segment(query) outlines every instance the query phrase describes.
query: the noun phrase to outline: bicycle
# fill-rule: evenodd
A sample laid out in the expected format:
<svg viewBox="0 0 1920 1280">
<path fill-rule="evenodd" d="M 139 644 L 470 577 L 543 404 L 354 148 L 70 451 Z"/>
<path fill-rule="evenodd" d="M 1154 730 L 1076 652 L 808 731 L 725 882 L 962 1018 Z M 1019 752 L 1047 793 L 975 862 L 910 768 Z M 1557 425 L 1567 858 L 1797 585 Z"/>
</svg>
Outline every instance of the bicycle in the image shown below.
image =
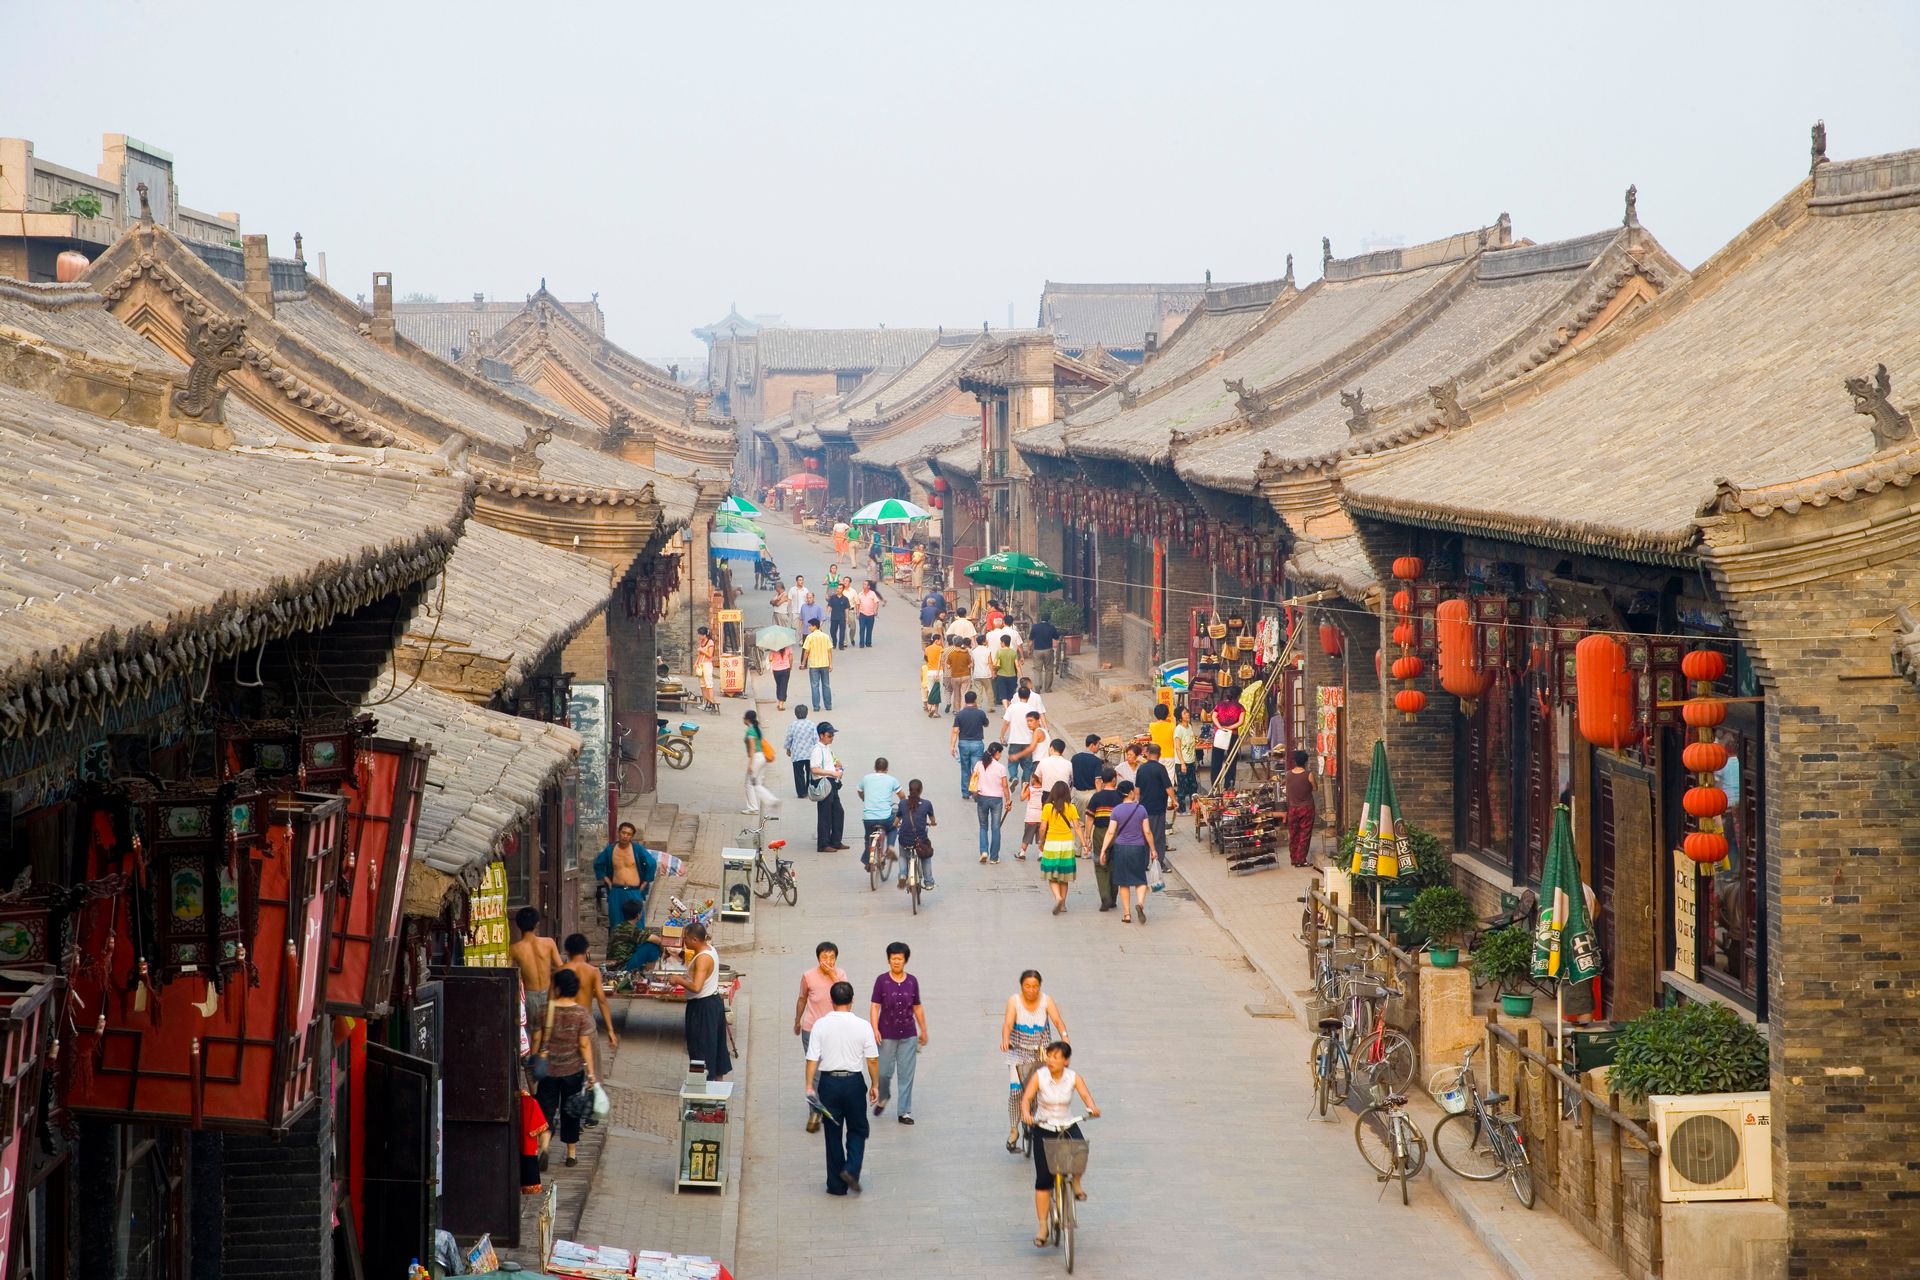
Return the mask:
<svg viewBox="0 0 1920 1280">
<path fill-rule="evenodd" d="M 921 859 L 913 850 L 903 850 L 901 854 L 903 865 L 902 875 L 905 883 L 904 887 L 910 901 L 911 914 L 917 915 L 922 893 Z"/>
<path fill-rule="evenodd" d="M 1481 1045 L 1469 1047 L 1458 1070 L 1437 1072 L 1428 1086 L 1436 1101 L 1447 1113 L 1434 1128 L 1433 1147 L 1443 1165 L 1458 1176 L 1475 1181 L 1492 1181 L 1506 1177 L 1518 1201 L 1529 1210 L 1535 1206 L 1535 1193 L 1528 1156 L 1517 1112 L 1490 1109 L 1510 1100 L 1504 1092 L 1481 1095 L 1471 1063 Z"/>
<path fill-rule="evenodd" d="M 870 880 L 870 891 L 877 891 L 881 883 L 891 876 L 893 856 L 890 840 L 891 831 L 886 827 L 877 827 L 868 833 L 866 841 L 865 859 Z"/>
<path fill-rule="evenodd" d="M 1373 1102 L 1356 1118 L 1355 1141 L 1362 1155 L 1382 1183 L 1381 1195 L 1385 1193 L 1386 1185 L 1396 1179 L 1400 1180 L 1403 1205 L 1410 1204 L 1408 1182 L 1424 1168 L 1428 1144 L 1418 1127 L 1404 1109 L 1407 1099 L 1404 1093 L 1392 1091 L 1377 1083 L 1373 1087 Z"/>
<path fill-rule="evenodd" d="M 777 889 L 788 906 L 797 904 L 797 880 L 793 861 L 778 857 L 778 851 L 786 846 L 786 840 L 778 839 L 766 846 L 775 852 L 774 864 L 770 869 L 762 850 L 755 847 L 754 894 L 761 899 L 769 899 Z"/>
<path fill-rule="evenodd" d="M 1089 1116 L 1072 1116 L 1065 1123 L 1053 1124 L 1037 1120 L 1029 1129 L 1042 1129 L 1053 1135 L 1037 1139 L 1044 1142 L 1048 1168 L 1053 1177 L 1053 1190 L 1049 1215 L 1050 1242 L 1063 1250 L 1066 1272 L 1072 1273 L 1075 1260 L 1075 1237 L 1077 1226 L 1073 1182 L 1085 1173 L 1089 1145 L 1086 1139 L 1066 1137 L 1066 1133 Z"/>
<path fill-rule="evenodd" d="M 1386 1024 L 1384 1016 L 1388 999 L 1404 996 L 1404 990 L 1379 985 L 1375 976 L 1363 972 L 1345 979 L 1348 990 L 1341 1031 L 1350 1061 L 1372 1069 L 1376 1081 L 1396 1093 L 1403 1093 L 1410 1082 L 1416 1059 L 1414 1045 L 1404 1034 Z M 1371 993 L 1363 994 L 1363 987 L 1372 986 Z M 1372 1010 L 1371 1019 L 1366 1015 L 1370 1006 Z"/>
</svg>

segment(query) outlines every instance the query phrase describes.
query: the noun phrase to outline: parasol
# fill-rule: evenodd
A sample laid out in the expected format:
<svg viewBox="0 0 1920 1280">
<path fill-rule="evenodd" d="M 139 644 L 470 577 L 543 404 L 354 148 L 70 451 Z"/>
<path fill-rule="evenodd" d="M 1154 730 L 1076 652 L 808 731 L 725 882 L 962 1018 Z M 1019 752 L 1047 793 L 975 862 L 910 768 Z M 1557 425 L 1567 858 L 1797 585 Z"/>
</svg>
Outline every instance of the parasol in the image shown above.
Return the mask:
<svg viewBox="0 0 1920 1280">
<path fill-rule="evenodd" d="M 850 519 L 853 525 L 886 524 L 901 524 L 930 519 L 931 513 L 915 504 L 896 498 L 889 498 L 868 504 L 853 514 Z"/>
<path fill-rule="evenodd" d="M 1593 988 L 1590 981 L 1600 974 L 1601 959 L 1575 852 L 1568 806 L 1558 805 L 1555 810 L 1553 828 L 1541 875 L 1539 914 L 1531 972 L 1534 977 L 1554 982 L 1557 1025 L 1565 1012 L 1583 1013 L 1592 1012 Z M 1564 1064 L 1565 1032 L 1558 1035 Z M 1568 1001 L 1568 987 L 1574 988 Z"/>
<path fill-rule="evenodd" d="M 760 649 L 771 651 L 789 647 L 797 642 L 798 637 L 792 629 L 778 625 L 761 627 L 754 634 L 755 643 Z"/>
<path fill-rule="evenodd" d="M 1417 860 L 1400 815 L 1389 771 L 1384 741 L 1376 739 L 1374 747 L 1367 792 L 1359 822 L 1349 875 L 1374 879 L 1376 891 L 1376 922 L 1382 926 L 1379 885 L 1381 881 L 1415 873 L 1418 869 Z"/>
<path fill-rule="evenodd" d="M 757 516 L 762 510 L 755 504 L 749 500 L 735 495 L 729 495 L 722 503 L 718 509 L 719 513 L 749 517 Z"/>
<path fill-rule="evenodd" d="M 757 537 L 764 543 L 766 535 L 757 523 L 747 517 L 722 513 L 714 516 L 715 530 Z"/>
<path fill-rule="evenodd" d="M 792 474 L 780 480 L 776 487 L 793 490 L 822 489 L 827 488 L 827 480 L 818 474 L 803 472 Z"/>
<path fill-rule="evenodd" d="M 1052 568 L 1037 558 L 1016 552 L 1000 552 L 976 561 L 964 568 L 964 575 L 979 585 L 997 587 L 1012 591 L 1052 592 L 1062 587 L 1062 579 Z"/>
<path fill-rule="evenodd" d="M 711 553 L 715 558 L 725 559 L 758 560 L 761 556 L 764 545 L 764 538 L 752 533 L 718 530 L 712 537 Z"/>
</svg>

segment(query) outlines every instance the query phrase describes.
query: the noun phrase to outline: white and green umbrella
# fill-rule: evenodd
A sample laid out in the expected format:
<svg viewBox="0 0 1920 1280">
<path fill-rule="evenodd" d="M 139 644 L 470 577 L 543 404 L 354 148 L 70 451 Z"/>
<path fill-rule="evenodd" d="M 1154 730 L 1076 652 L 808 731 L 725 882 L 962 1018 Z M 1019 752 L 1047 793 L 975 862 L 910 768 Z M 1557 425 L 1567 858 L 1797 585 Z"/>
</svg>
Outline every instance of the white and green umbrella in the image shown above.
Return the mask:
<svg viewBox="0 0 1920 1280">
<path fill-rule="evenodd" d="M 931 512 L 913 503 L 898 498 L 888 498 L 864 506 L 850 518 L 852 525 L 900 524 L 930 519 Z"/>
<path fill-rule="evenodd" d="M 1555 809 L 1554 824 L 1541 875 L 1540 904 L 1531 974 L 1554 983 L 1557 1011 L 1577 1013 L 1592 1012 L 1593 980 L 1601 972 L 1597 935 L 1587 905 L 1575 850 L 1568 807 L 1562 804 Z"/>
<path fill-rule="evenodd" d="M 715 531 L 733 533 L 757 537 L 764 543 L 766 536 L 764 531 L 749 518 L 721 513 L 714 517 Z"/>
<path fill-rule="evenodd" d="M 760 508 L 749 500 L 735 495 L 729 495 L 722 503 L 718 510 L 722 513 L 748 517 L 756 516 L 762 512 Z"/>
<path fill-rule="evenodd" d="M 721 559 L 757 560 L 762 556 L 764 538 L 748 533 L 720 530 L 713 535 L 710 554 Z"/>
<path fill-rule="evenodd" d="M 1388 767 L 1384 741 L 1376 740 L 1367 790 L 1358 826 L 1354 851 L 1349 868 L 1350 875 L 1382 880 L 1411 875 L 1418 870 L 1416 855 L 1400 815 Z"/>
</svg>

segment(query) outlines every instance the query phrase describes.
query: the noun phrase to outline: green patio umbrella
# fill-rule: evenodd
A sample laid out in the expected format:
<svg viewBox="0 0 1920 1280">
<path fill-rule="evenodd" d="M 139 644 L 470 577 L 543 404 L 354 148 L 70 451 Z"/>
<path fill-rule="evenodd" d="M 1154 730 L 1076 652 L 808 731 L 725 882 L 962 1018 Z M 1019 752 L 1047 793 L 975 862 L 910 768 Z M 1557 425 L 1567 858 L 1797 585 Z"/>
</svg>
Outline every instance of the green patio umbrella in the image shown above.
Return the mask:
<svg viewBox="0 0 1920 1280">
<path fill-rule="evenodd" d="M 1540 904 L 1531 971 L 1534 977 L 1555 983 L 1556 1014 L 1592 1012 L 1593 991 L 1591 980 L 1599 975 L 1601 966 L 1597 935 L 1590 918 L 1573 841 L 1569 809 L 1562 804 L 1555 809 L 1554 824 L 1541 875 Z M 1569 987 L 1573 988 L 1570 1001 L 1564 1003 Z M 1565 1036 L 1561 1036 L 1563 1059 Z"/>
<path fill-rule="evenodd" d="M 736 533 L 757 536 L 763 544 L 767 535 L 759 525 L 747 517 L 727 514 L 723 512 L 714 517 L 715 530 L 719 532 Z"/>
<path fill-rule="evenodd" d="M 882 524 L 903 524 L 931 518 L 931 512 L 903 499 L 890 498 L 874 502 L 862 507 L 850 517 L 850 523 L 856 526 Z"/>
<path fill-rule="evenodd" d="M 1397 802 L 1389 773 L 1384 740 L 1375 740 L 1367 792 L 1358 826 L 1354 852 L 1349 869 L 1350 875 L 1378 880 L 1392 879 L 1413 874 L 1418 870 L 1416 855 L 1397 808 Z"/>
<path fill-rule="evenodd" d="M 723 502 L 718 509 L 720 513 L 749 517 L 756 516 L 762 512 L 759 507 L 747 499 L 734 495 L 729 495 Z"/>
<path fill-rule="evenodd" d="M 977 584 L 1013 591 L 1052 592 L 1062 587 L 1062 579 L 1052 568 L 1039 559 L 1017 552 L 1000 552 L 975 561 L 964 569 L 964 575 Z"/>
</svg>

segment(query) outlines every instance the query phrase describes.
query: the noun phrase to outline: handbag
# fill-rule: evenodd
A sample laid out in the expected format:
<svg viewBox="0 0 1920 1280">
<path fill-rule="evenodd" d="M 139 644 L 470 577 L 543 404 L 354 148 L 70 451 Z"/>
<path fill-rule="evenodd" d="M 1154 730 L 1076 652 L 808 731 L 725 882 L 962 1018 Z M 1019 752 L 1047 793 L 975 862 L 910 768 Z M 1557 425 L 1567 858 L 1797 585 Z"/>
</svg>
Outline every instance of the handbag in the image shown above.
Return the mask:
<svg viewBox="0 0 1920 1280">
<path fill-rule="evenodd" d="M 808 788 L 808 800 L 818 803 L 825 800 L 832 793 L 833 783 L 833 778 L 823 776 L 812 780 Z"/>
<path fill-rule="evenodd" d="M 760 750 L 762 758 L 767 762 L 771 762 L 775 759 L 774 751 L 770 743 L 762 736 L 760 739 Z"/>
</svg>

